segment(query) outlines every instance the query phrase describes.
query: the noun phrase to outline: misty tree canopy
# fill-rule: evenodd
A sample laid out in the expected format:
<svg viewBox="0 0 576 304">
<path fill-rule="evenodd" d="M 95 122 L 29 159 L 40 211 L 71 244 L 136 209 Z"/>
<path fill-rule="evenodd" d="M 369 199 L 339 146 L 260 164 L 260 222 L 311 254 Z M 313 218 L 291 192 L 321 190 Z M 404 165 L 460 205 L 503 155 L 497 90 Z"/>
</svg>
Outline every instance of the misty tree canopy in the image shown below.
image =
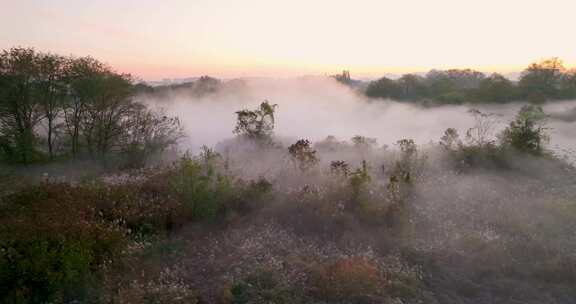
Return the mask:
<svg viewBox="0 0 576 304">
<path fill-rule="evenodd" d="M 179 121 L 151 111 L 144 105 L 135 101 L 133 97 L 135 91 L 134 80 L 130 75 L 118 73 L 106 65 L 90 57 L 75 58 L 39 52 L 29 48 L 14 48 L 0 52 L 0 159 L 4 161 L 26 163 L 41 160 L 46 157 L 50 159 L 66 157 L 86 157 L 102 159 L 114 154 L 139 151 L 139 160 L 152 153 L 164 149 L 175 142 L 181 135 Z"/>
<path fill-rule="evenodd" d="M 369 97 L 414 101 L 424 101 L 435 104 L 488 103 L 504 103 L 519 100 L 527 100 L 533 102 L 576 98 L 576 70 L 569 70 L 565 68 L 561 60 L 557 58 L 553 58 L 533 63 L 523 71 L 518 82 L 514 82 L 497 73 L 487 76 L 480 72 L 469 69 L 451 69 L 443 71 L 433 70 L 422 76 L 407 74 L 396 80 L 384 77 L 369 83 L 365 90 L 365 95 Z"/>
</svg>

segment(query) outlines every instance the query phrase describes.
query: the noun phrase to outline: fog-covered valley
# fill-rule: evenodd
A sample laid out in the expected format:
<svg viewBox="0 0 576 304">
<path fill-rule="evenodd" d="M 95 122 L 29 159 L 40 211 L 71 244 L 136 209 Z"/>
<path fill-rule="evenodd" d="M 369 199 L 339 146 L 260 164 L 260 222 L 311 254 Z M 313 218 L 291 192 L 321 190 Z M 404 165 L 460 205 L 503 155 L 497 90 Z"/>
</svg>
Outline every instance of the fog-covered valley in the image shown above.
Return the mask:
<svg viewBox="0 0 576 304">
<path fill-rule="evenodd" d="M 313 1 L 299 0 L 136 1 L 0 0 L 0 304 L 576 304 L 576 41 L 574 37 L 576 1 L 572 0 L 404 0 Z"/>
<path fill-rule="evenodd" d="M 348 72 L 333 76 L 221 80 L 204 76 L 190 82 L 155 86 L 143 83 L 90 57 L 65 57 L 20 47 L 0 53 L 0 303 L 308 303 L 372 304 L 383 303 L 574 303 L 576 275 L 576 172 L 574 161 L 576 114 L 576 74 L 558 66 L 558 58 L 529 66 L 518 81 L 467 69 L 433 70 L 424 76 L 408 74 L 394 80 L 384 77 L 368 82 L 353 80 Z"/>
<path fill-rule="evenodd" d="M 303 77 L 290 79 L 257 79 L 231 80 L 231 85 L 222 85 L 225 89 L 199 96 L 178 92 L 169 96 L 153 97 L 143 94 L 139 99 L 155 107 L 164 109 L 168 114 L 180 117 L 186 136 L 181 142 L 180 149 L 197 152 L 203 146 L 215 147 L 221 141 L 231 138 L 235 123 L 235 111 L 253 108 L 266 99 L 277 106 L 275 133 L 286 144 L 303 137 L 314 142 L 333 136 L 340 140 L 348 140 L 358 135 L 376 139 L 379 146 L 385 145 L 393 148 L 395 141 L 402 139 L 412 139 L 420 145 L 438 141 L 446 129 L 455 128 L 463 134 L 476 123 L 469 110 L 477 109 L 485 113 L 494 114 L 490 137 L 495 138 L 526 102 L 518 101 L 508 104 L 481 104 L 469 103 L 461 105 L 422 106 L 417 104 L 389 99 L 374 99 L 363 96 L 355 89 L 341 84 L 330 77 Z M 561 156 L 573 158 L 576 145 L 576 101 L 566 101 L 542 104 L 544 112 L 548 115 L 547 126 L 550 137 L 549 147 Z"/>
</svg>

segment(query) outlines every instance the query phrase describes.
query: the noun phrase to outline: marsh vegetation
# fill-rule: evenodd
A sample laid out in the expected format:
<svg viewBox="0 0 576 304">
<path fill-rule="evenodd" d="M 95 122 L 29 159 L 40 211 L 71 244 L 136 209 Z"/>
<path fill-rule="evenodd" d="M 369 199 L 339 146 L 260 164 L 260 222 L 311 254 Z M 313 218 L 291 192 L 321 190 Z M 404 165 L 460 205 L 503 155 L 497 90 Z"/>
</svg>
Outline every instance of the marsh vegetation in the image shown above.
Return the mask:
<svg viewBox="0 0 576 304">
<path fill-rule="evenodd" d="M 517 85 L 493 76 L 478 81 L 484 91 L 473 91 L 499 102 L 502 90 L 528 89 L 533 95 L 514 93 L 519 99 L 498 109 L 477 99 L 458 106 L 364 98 L 382 87 L 410 81 L 407 75 L 394 83 L 382 80 L 355 88 L 349 74 L 334 79 L 304 80 L 297 87 L 319 101 L 288 102 L 271 98 L 279 95 L 300 96 L 276 83 L 254 91 L 255 84 L 204 77 L 189 85 L 148 87 L 90 58 L 69 58 L 15 47 L 0 56 L 0 206 L 0 303 L 23 303 L 572 303 L 576 297 L 576 234 L 576 170 L 565 151 L 554 147 L 571 141 L 569 111 L 558 111 L 556 105 L 572 105 L 558 99 L 569 95 L 569 73 L 551 61 L 530 66 Z M 397 115 L 403 121 L 431 116 L 434 121 L 449 113 L 458 126 L 424 125 L 412 130 L 417 138 L 405 137 L 410 132 L 381 120 Z M 534 83 L 548 75 L 563 85 L 541 88 Z M 369 134 L 355 133 L 361 129 L 342 129 L 352 125 L 373 126 L 379 122 L 388 127 L 365 127 Z M 448 76 L 469 78 L 469 72 L 447 72 Z M 212 130 L 225 125 L 226 137 Z M 284 132 L 289 126 L 303 135 Z M 415 89 L 405 87 L 401 92 L 415 94 Z M 200 147 L 198 139 L 213 137 Z M 260 95 L 271 91 L 270 102 Z M 352 104 L 342 102 L 339 98 L 354 99 Z M 403 98 L 379 93 L 379 97 Z M 526 97 L 534 102 L 518 102 Z"/>
</svg>

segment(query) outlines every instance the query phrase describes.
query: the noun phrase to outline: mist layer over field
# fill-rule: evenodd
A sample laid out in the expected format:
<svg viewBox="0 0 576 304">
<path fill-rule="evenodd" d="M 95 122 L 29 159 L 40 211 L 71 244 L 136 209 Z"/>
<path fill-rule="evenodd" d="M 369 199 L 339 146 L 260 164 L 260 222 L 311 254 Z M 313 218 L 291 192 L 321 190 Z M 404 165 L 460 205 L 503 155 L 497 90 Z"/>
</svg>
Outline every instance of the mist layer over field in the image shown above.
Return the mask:
<svg viewBox="0 0 576 304">
<path fill-rule="evenodd" d="M 104 278 L 93 291 L 106 303 L 141 303 L 149 300 L 158 303 L 369 303 L 572 303 L 576 295 L 576 250 L 576 168 L 558 157 L 573 158 L 576 115 L 576 101 L 558 101 L 542 104 L 546 122 L 542 127 L 540 108 L 520 102 L 501 104 L 426 105 L 419 101 L 407 102 L 363 97 L 361 91 L 326 77 L 220 81 L 206 78 L 202 82 L 217 85 L 197 91 L 196 83 L 141 89 L 135 99 L 156 110 L 158 127 L 146 130 L 145 120 L 136 120 L 126 135 L 150 130 L 141 142 L 148 143 L 164 130 L 181 126 L 161 123 L 178 118 L 186 136 L 147 160 L 149 167 L 123 167 L 105 172 L 106 163 L 88 162 L 103 171 L 92 178 L 72 176 L 91 170 L 87 165 L 71 162 L 49 172 L 43 167 L 21 169 L 31 175 L 42 175 L 41 181 L 24 188 L 21 178 L 11 178 L 5 195 L 0 197 L 0 225 L 11 228 L 0 232 L 5 244 L 41 262 L 47 254 L 35 243 L 59 237 L 54 260 L 89 274 L 90 258 L 70 254 L 78 245 L 104 262 L 111 256 L 116 264 L 102 264 L 99 274 Z M 80 287 L 61 279 L 44 297 L 65 295 L 73 299 L 86 297 Z M 0 276 L 8 297 L 19 297 L 27 282 L 14 284 L 11 276 Z M 7 273 L 29 273 L 30 278 L 53 282 L 51 272 L 36 274 L 25 264 Z M 0 260 L 1 265 L 13 265 L 11 256 Z M 128 161 L 137 155 L 121 150 Z M 551 144 L 541 145 L 549 134 Z M 243 126 L 242 113 L 249 118 Z M 51 262 L 42 267 L 51 271 Z"/>
<path fill-rule="evenodd" d="M 495 138 L 498 132 L 506 126 L 524 103 L 520 102 L 509 104 L 491 105 L 487 104 L 447 105 L 432 107 L 423 107 L 407 102 L 399 102 L 392 100 L 370 99 L 328 77 L 306 77 L 295 79 L 257 79 L 233 80 L 226 83 L 221 90 L 200 97 L 182 94 L 174 94 L 163 98 L 139 97 L 139 99 L 158 107 L 166 109 L 169 114 L 179 117 L 185 129 L 187 137 L 182 142 L 181 148 L 196 151 L 203 145 L 212 146 L 225 139 L 232 137 L 235 123 L 235 111 L 243 109 L 252 109 L 265 99 L 277 105 L 275 135 L 289 143 L 299 138 L 306 138 L 314 142 L 331 135 L 341 140 L 348 140 L 352 137 L 358 135 L 377 139 L 379 145 L 391 145 L 400 139 L 409 138 L 420 144 L 436 142 L 447 128 L 456 128 L 462 135 L 475 123 L 468 111 L 473 108 L 478 109 L 485 113 L 497 114 L 493 117 L 494 124 L 491 136 Z M 544 110 L 549 116 L 547 127 L 550 135 L 550 148 L 561 155 L 570 157 L 576 147 L 574 140 L 576 133 L 576 101 L 563 101 L 543 105 Z"/>
<path fill-rule="evenodd" d="M 386 268 L 393 281 L 400 277 L 411 279 L 395 297 L 402 298 L 402 303 L 538 303 L 548 298 L 551 303 L 568 303 L 575 295 L 562 287 L 574 280 L 573 252 L 576 242 L 572 233 L 576 194 L 574 190 L 575 176 L 573 167 L 547 153 L 537 155 L 508 149 L 500 145 L 498 135 L 509 126 L 525 103 L 424 106 L 420 103 L 367 98 L 329 78 L 302 78 L 287 80 L 257 79 L 225 83 L 219 91 L 200 97 L 187 94 L 168 94 L 161 98 L 140 97 L 148 103 L 166 109 L 167 113 L 180 117 L 187 136 L 180 148 L 200 152 L 202 144 L 213 148 L 223 156 L 220 165 L 233 175 L 248 180 L 265 179 L 273 184 L 275 196 L 262 212 L 244 221 L 235 222 L 234 233 L 207 241 L 213 251 L 189 250 L 187 261 L 177 267 L 191 269 L 201 266 L 211 270 L 201 274 L 186 269 L 179 274 L 201 290 L 211 289 L 202 285 L 219 285 L 223 277 L 239 280 L 253 272 L 254 266 L 272 270 L 298 289 L 306 290 L 311 280 L 297 276 L 307 271 L 304 263 L 283 262 L 294 256 L 329 261 L 343 259 L 356 266 L 363 263 L 349 260 L 361 257 Z M 541 105 L 547 117 L 544 131 L 551 137 L 546 151 L 574 161 L 576 101 L 557 101 Z M 275 115 L 274 146 L 263 149 L 251 146 L 241 136 L 235 137 L 236 110 L 256 109 L 264 99 L 278 105 Z M 466 132 L 481 125 L 486 132 L 486 140 L 496 144 L 479 141 L 466 142 Z M 456 128 L 463 142 L 452 146 L 440 141 L 447 128 Z M 310 149 L 294 153 L 290 151 L 296 141 L 303 138 L 311 140 Z M 353 142 L 351 138 L 357 135 L 377 139 L 377 145 Z M 231 267 L 223 270 L 220 266 L 228 256 L 234 256 Z M 304 154 L 315 159 L 301 167 Z M 476 109 L 487 115 L 479 119 L 470 110 Z M 218 257 L 208 263 L 204 257 L 208 255 Z M 200 162 L 209 158 L 204 149 Z M 218 249 L 223 244 L 233 244 L 225 250 Z M 365 303 L 381 303 L 373 297 Z M 350 282 L 361 282 L 357 277 Z"/>
</svg>

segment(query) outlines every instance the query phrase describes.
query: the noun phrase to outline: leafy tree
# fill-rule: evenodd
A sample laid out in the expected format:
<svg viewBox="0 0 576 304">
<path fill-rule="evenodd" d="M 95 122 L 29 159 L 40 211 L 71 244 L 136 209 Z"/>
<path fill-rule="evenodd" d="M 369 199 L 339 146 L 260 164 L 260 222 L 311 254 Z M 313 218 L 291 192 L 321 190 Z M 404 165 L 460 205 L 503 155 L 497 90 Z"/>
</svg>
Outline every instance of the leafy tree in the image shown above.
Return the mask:
<svg viewBox="0 0 576 304">
<path fill-rule="evenodd" d="M 380 98 L 399 98 L 401 90 L 394 80 L 384 77 L 379 79 L 370 83 L 366 89 L 365 93 L 367 97 Z"/>
<path fill-rule="evenodd" d="M 366 137 L 359 135 L 357 135 L 353 137 L 352 136 L 351 140 L 354 147 L 359 149 L 366 150 L 376 147 L 377 143 L 377 139 L 375 138 Z"/>
<path fill-rule="evenodd" d="M 436 101 L 442 104 L 461 104 L 466 102 L 467 101 L 471 100 L 470 96 L 461 91 L 452 91 L 435 97 Z"/>
<path fill-rule="evenodd" d="M 89 102 L 84 104 L 85 108 L 82 125 L 85 142 L 90 155 L 93 157 L 97 156 L 102 157 L 109 153 L 117 144 L 122 135 L 130 126 L 131 122 L 129 118 L 135 112 L 138 105 L 132 101 L 132 86 L 130 76 L 126 75 L 117 74 L 107 71 L 94 77 L 91 82 L 92 86 L 88 96 Z"/>
<path fill-rule="evenodd" d="M 446 129 L 444 134 L 441 138 L 440 141 L 440 145 L 447 150 L 451 151 L 454 150 L 461 148 L 463 145 L 457 130 L 453 128 L 449 128 L 447 129 Z"/>
<path fill-rule="evenodd" d="M 483 73 L 473 70 L 469 69 L 450 69 L 443 72 L 446 78 L 450 80 L 453 84 L 455 88 L 460 89 L 473 89 L 478 88 L 481 82 L 485 77 Z"/>
<path fill-rule="evenodd" d="M 435 70 L 430 71 L 426 76 L 426 80 L 433 91 L 434 95 L 438 95 L 460 89 L 472 89 L 477 88 L 485 77 L 483 73 L 469 69 L 450 69 L 445 71 Z"/>
<path fill-rule="evenodd" d="M 0 140 L 2 150 L 7 158 L 24 163 L 29 163 L 32 159 L 35 152 L 35 147 L 36 137 L 34 130 L 42 118 L 39 109 L 39 104 L 35 98 L 35 81 L 38 77 L 38 66 L 37 68 L 38 55 L 33 49 L 21 48 L 13 48 L 7 51 L 3 51 L 0 55 Z"/>
<path fill-rule="evenodd" d="M 255 110 L 246 110 L 237 111 L 237 122 L 234 133 L 252 140 L 256 140 L 260 142 L 270 142 L 273 132 L 275 121 L 275 116 L 274 116 L 277 105 L 271 104 L 266 100 L 260 104 L 259 108 Z"/>
<path fill-rule="evenodd" d="M 299 140 L 288 148 L 289 153 L 292 159 L 298 168 L 303 172 L 307 171 L 316 165 L 320 161 L 316 155 L 316 151 L 312 147 L 309 140 L 300 139 L 302 140 Z"/>
<path fill-rule="evenodd" d="M 433 98 L 455 91 L 456 89 L 455 85 L 451 79 L 447 77 L 447 75 L 442 71 L 432 70 L 426 74 L 426 83 L 429 89 L 430 96 Z"/>
<path fill-rule="evenodd" d="M 347 162 L 342 160 L 338 160 L 334 161 L 331 161 L 330 166 L 330 172 L 336 176 L 340 177 L 345 178 L 349 175 L 350 171 L 349 166 Z"/>
<path fill-rule="evenodd" d="M 415 101 L 425 98 L 430 98 L 441 103 L 459 104 L 470 100 L 486 76 L 483 73 L 469 69 L 452 69 L 444 71 L 432 70 L 424 78 L 413 74 L 407 74 L 395 81 L 391 79 L 384 77 L 376 81 L 371 82 L 366 89 L 365 94 L 370 97 L 376 97 Z"/>
<path fill-rule="evenodd" d="M 457 104 L 463 103 L 470 99 L 474 92 L 479 87 L 481 82 L 486 77 L 483 73 L 469 69 L 452 69 L 444 71 L 432 70 L 426 76 L 426 81 L 429 87 L 430 97 L 442 103 Z"/>
<path fill-rule="evenodd" d="M 193 95 L 200 96 L 216 92 L 219 88 L 221 84 L 221 82 L 217 79 L 212 77 L 206 76 L 201 76 L 193 85 Z"/>
<path fill-rule="evenodd" d="M 183 137 L 183 131 L 178 118 L 166 116 L 163 113 L 151 111 L 141 104 L 137 104 L 134 109 L 134 113 L 129 118 L 128 127 L 125 131 L 121 140 L 122 150 L 124 154 L 129 160 L 129 167 L 141 167 L 145 165 L 148 158 L 152 155 L 162 152 L 167 148 L 176 144 L 179 139 Z"/>
<path fill-rule="evenodd" d="M 564 74 L 561 81 L 560 94 L 561 98 L 569 99 L 576 98 L 576 69 L 572 69 Z"/>
<path fill-rule="evenodd" d="M 538 155 L 543 153 L 545 144 L 548 140 L 548 136 L 546 133 L 545 120 L 546 116 L 541 107 L 532 105 L 525 105 L 518 113 L 515 118 L 505 130 L 500 135 L 500 140 L 503 146 L 512 148 L 518 151 Z"/>
<path fill-rule="evenodd" d="M 511 81 L 506 78 L 498 73 L 494 73 L 480 82 L 478 90 L 478 97 L 481 101 L 486 102 L 503 103 L 513 101 L 516 97 L 516 89 Z"/>
<path fill-rule="evenodd" d="M 428 89 L 425 83 L 425 79 L 423 77 L 413 74 L 407 74 L 396 80 L 400 91 L 399 98 L 405 100 L 417 100 L 424 97 L 428 95 Z"/>
<path fill-rule="evenodd" d="M 43 115 L 46 120 L 47 143 L 49 155 L 51 159 L 54 157 L 54 142 L 57 129 L 56 122 L 64 108 L 64 102 L 68 88 L 65 80 L 66 76 L 66 71 L 68 60 L 64 57 L 52 54 L 39 54 L 38 63 L 38 72 L 36 96 L 39 102 Z"/>
<path fill-rule="evenodd" d="M 70 140 L 72 158 L 76 158 L 80 152 L 82 130 L 85 117 L 90 104 L 94 102 L 94 96 L 97 89 L 94 84 L 101 75 L 106 72 L 106 67 L 100 62 L 90 57 L 86 57 L 71 60 L 70 64 L 67 70 L 67 79 L 70 89 L 70 93 L 66 101 L 67 103 L 65 107 L 64 114 L 66 130 Z"/>
<path fill-rule="evenodd" d="M 56 143 L 68 144 L 70 154 L 75 157 L 86 150 L 92 157 L 101 157 L 113 152 L 137 152 L 143 159 L 153 151 L 160 151 L 173 142 L 181 133 L 178 121 L 148 110 L 145 105 L 135 102 L 132 97 L 134 90 L 133 80 L 129 75 L 117 73 L 104 64 L 90 57 L 78 58 L 66 57 L 25 48 L 14 48 L 0 53 L 0 155 L 5 161 L 27 163 L 35 160 L 41 151 L 38 146 L 44 139 L 47 143 L 47 152 L 52 159 L 58 151 Z M 65 141 L 58 142 L 62 129 Z M 46 127 L 46 132 L 42 132 L 41 127 Z"/>
<path fill-rule="evenodd" d="M 369 83 L 364 92 L 366 96 L 374 98 L 385 98 L 414 101 L 423 100 L 426 104 L 430 101 L 440 104 L 461 104 L 467 102 L 482 102 L 505 103 L 524 98 L 534 102 L 541 102 L 552 99 L 567 99 L 576 98 L 576 70 L 567 71 L 560 59 L 556 58 L 551 58 L 530 65 L 523 71 L 520 81 L 516 84 L 500 74 L 495 73 L 487 77 L 482 72 L 468 69 L 430 70 L 424 78 L 413 74 L 407 74 L 396 80 L 384 77 Z"/>
<path fill-rule="evenodd" d="M 362 160 L 362 166 L 353 171 L 348 173 L 349 181 L 350 185 L 352 189 L 352 196 L 350 202 L 346 206 L 347 209 L 352 211 L 357 209 L 360 204 L 366 199 L 367 190 L 368 186 L 372 179 L 369 173 L 367 161 Z"/>
<path fill-rule="evenodd" d="M 401 157 L 401 161 L 404 163 L 409 163 L 413 162 L 416 157 L 417 153 L 417 147 L 413 139 L 403 139 L 397 141 L 397 145 L 400 147 Z"/>
<path fill-rule="evenodd" d="M 560 85 L 563 73 L 565 69 L 561 60 L 557 58 L 550 58 L 537 63 L 532 63 L 527 69 L 523 71 L 519 84 L 523 97 L 527 98 L 531 101 L 538 102 L 544 101 L 548 99 L 554 99 L 559 97 Z"/>
<path fill-rule="evenodd" d="M 129 129 L 130 117 L 139 106 L 132 101 L 133 90 L 132 79 L 129 75 L 116 73 L 102 63 L 89 57 L 72 60 L 68 75 L 71 91 L 71 95 L 64 113 L 67 128 L 67 132 L 71 140 L 72 154 L 75 158 L 80 150 L 81 143 L 83 143 L 91 157 L 102 157 L 109 153 L 112 149 L 117 147 L 118 142 L 125 131 Z"/>
</svg>

